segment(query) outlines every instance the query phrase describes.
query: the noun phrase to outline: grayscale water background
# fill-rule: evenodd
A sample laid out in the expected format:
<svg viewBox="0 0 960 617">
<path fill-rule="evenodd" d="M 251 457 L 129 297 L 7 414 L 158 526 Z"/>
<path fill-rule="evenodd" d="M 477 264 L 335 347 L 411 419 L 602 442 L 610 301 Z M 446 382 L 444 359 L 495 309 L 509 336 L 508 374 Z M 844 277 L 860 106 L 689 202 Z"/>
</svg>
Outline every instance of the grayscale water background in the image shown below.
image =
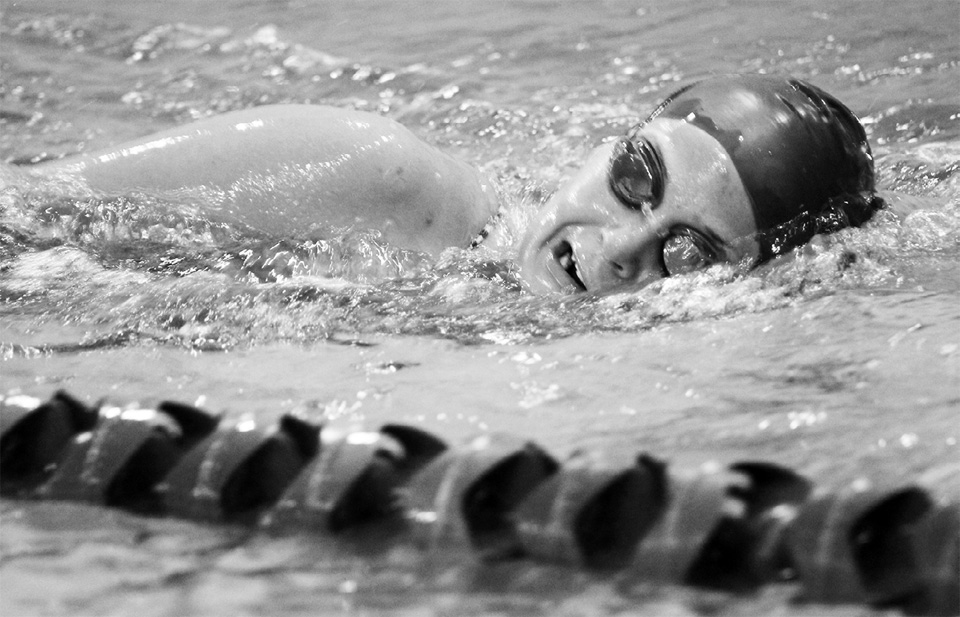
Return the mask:
<svg viewBox="0 0 960 617">
<path fill-rule="evenodd" d="M 617 453 L 645 450 L 681 464 L 708 457 L 762 458 L 791 465 L 828 488 L 865 476 L 883 484 L 919 480 L 940 494 L 960 496 L 960 41 L 960 4 L 953 1 L 492 1 L 86 0 L 5 1 L 0 16 L 0 160 L 21 162 L 101 147 L 226 110 L 277 102 L 323 103 L 376 111 L 404 123 L 422 138 L 499 177 L 508 224 L 517 231 L 591 148 L 637 121 L 679 82 L 713 73 L 759 71 L 800 76 L 837 95 L 863 118 L 874 146 L 880 186 L 896 206 L 863 229 L 842 232 L 777 265 L 741 277 L 721 267 L 640 291 L 599 298 L 533 298 L 518 292 L 508 250 L 448 251 L 438 263 L 392 249 L 363 234 L 277 238 L 208 221 L 191 204 L 140 196 L 106 200 L 61 183 L 0 171 L 0 391 L 46 396 L 63 387 L 87 402 L 179 400 L 267 422 L 295 408 L 344 428 L 406 421 L 454 441 L 485 431 L 510 431 L 533 438 L 561 457 L 580 447 Z M 865 608 L 794 604 L 788 587 L 743 597 L 609 580 L 540 566 L 486 570 L 465 558 L 442 566 L 411 550 L 366 557 L 320 536 L 268 541 L 236 529 L 146 519 L 91 507 L 3 500 L 0 512 L 0 612 L 4 615 L 768 615 L 873 614 Z"/>
</svg>

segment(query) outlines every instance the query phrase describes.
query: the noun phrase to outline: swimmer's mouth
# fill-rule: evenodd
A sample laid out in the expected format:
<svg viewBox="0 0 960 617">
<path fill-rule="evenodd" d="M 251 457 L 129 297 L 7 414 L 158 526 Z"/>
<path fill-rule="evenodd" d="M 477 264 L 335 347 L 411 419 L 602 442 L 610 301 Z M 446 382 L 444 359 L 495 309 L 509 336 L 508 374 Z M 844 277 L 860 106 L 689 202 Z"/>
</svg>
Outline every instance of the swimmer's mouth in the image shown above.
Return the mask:
<svg viewBox="0 0 960 617">
<path fill-rule="evenodd" d="M 568 276 L 579 291 L 586 291 L 586 286 L 580 277 L 578 273 L 577 263 L 574 257 L 572 246 L 565 240 L 559 243 L 554 249 L 554 257 L 559 265 Z"/>
</svg>

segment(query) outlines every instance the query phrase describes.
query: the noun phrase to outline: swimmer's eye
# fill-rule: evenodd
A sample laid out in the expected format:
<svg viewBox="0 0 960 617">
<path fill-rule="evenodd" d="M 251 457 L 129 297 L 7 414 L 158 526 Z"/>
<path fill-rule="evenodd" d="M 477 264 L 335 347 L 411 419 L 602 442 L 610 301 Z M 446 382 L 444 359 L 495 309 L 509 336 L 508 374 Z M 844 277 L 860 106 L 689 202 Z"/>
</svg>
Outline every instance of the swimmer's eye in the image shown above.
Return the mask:
<svg viewBox="0 0 960 617">
<path fill-rule="evenodd" d="M 662 259 L 664 271 L 667 276 L 676 276 L 705 268 L 720 261 L 719 253 L 709 240 L 697 231 L 689 228 L 679 228 L 672 231 L 663 243 L 662 254 Z"/>
<path fill-rule="evenodd" d="M 634 139 L 622 138 L 615 145 L 608 176 L 611 190 L 624 205 L 633 209 L 642 209 L 645 205 L 653 209 L 659 205 L 663 192 L 664 167 L 661 159 L 655 148 L 645 138 L 639 137 Z"/>
</svg>

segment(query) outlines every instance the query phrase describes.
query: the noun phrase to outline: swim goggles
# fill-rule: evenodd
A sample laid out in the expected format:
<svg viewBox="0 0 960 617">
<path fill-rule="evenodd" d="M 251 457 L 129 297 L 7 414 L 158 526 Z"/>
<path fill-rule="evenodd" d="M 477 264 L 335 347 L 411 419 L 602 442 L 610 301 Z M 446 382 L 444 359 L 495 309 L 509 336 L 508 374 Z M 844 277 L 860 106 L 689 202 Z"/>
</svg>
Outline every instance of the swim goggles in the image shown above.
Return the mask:
<svg viewBox="0 0 960 617">
<path fill-rule="evenodd" d="M 645 139 L 641 137 L 630 138 L 626 136 L 620 138 L 615 144 L 609 167 L 608 176 L 610 187 L 615 196 L 626 206 L 638 210 L 648 206 L 652 210 L 658 206 L 663 196 L 664 178 L 665 172 L 662 160 L 653 146 Z"/>
<path fill-rule="evenodd" d="M 665 171 L 662 159 L 650 142 L 634 134 L 620 138 L 616 143 L 610 161 L 608 176 L 610 187 L 617 199 L 628 208 L 649 213 L 660 205 L 663 197 Z M 701 269 L 722 260 L 718 241 L 712 241 L 703 233 L 689 226 L 680 225 L 657 230 L 662 240 L 660 264 L 663 276 L 673 276 Z"/>
</svg>

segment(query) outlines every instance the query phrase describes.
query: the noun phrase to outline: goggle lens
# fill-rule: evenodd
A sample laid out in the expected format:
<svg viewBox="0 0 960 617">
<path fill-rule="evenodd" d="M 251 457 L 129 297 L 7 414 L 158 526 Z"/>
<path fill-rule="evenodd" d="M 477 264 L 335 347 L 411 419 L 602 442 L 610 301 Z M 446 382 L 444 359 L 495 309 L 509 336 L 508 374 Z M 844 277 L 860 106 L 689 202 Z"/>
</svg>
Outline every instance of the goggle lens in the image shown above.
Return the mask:
<svg viewBox="0 0 960 617">
<path fill-rule="evenodd" d="M 640 138 L 633 140 L 624 137 L 619 140 L 615 146 L 609 169 L 609 180 L 611 189 L 620 201 L 630 208 L 639 209 L 646 206 L 654 208 L 658 205 L 662 197 L 663 185 L 663 164 L 655 150 L 646 139 Z"/>
</svg>

